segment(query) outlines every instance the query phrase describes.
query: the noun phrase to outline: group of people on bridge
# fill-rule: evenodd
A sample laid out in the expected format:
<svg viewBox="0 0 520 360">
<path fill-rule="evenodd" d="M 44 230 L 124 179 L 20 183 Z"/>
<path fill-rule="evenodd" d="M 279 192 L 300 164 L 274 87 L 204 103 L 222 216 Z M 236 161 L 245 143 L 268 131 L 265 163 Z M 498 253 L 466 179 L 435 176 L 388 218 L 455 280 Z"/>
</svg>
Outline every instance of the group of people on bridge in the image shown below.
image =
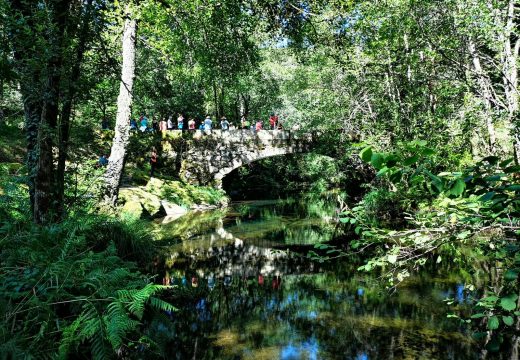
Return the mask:
<svg viewBox="0 0 520 360">
<path fill-rule="evenodd" d="M 199 121 L 194 118 L 190 118 L 186 121 L 185 117 L 179 113 L 176 122 L 171 114 L 168 118 L 163 118 L 158 122 L 154 117 L 151 122 L 145 114 L 142 114 L 138 120 L 134 118 L 130 120 L 130 130 L 144 133 L 149 132 L 156 133 L 160 132 L 163 133 L 174 130 L 195 130 L 210 131 L 216 127 L 210 115 L 207 115 L 204 119 Z M 260 119 L 256 121 L 250 121 L 246 116 L 242 116 L 240 122 L 239 128 L 244 130 L 249 129 L 253 131 L 264 130 L 264 122 Z M 283 129 L 283 125 L 278 116 L 273 113 L 268 120 L 268 125 L 270 130 Z M 224 131 L 235 130 L 238 128 L 233 123 L 229 122 L 226 116 L 222 116 L 218 124 L 218 128 Z M 103 129 L 107 129 L 105 121 L 102 124 Z"/>
</svg>

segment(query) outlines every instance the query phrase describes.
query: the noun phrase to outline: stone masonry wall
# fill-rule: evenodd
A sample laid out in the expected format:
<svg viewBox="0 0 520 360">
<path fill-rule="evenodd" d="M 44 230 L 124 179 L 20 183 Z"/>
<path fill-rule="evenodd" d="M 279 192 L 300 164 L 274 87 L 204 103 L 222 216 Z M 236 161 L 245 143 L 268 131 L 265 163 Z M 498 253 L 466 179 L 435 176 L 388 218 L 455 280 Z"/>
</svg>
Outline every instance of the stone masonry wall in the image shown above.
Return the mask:
<svg viewBox="0 0 520 360">
<path fill-rule="evenodd" d="M 280 130 L 262 130 L 258 131 L 242 130 L 221 131 L 221 130 L 204 131 L 197 130 L 188 144 L 187 149 L 183 154 L 181 167 L 179 175 L 183 180 L 195 185 L 211 185 L 220 187 L 222 179 L 232 171 L 242 166 L 263 158 L 288 154 L 307 152 L 312 144 L 312 136 L 308 134 L 300 134 L 292 131 Z"/>
</svg>

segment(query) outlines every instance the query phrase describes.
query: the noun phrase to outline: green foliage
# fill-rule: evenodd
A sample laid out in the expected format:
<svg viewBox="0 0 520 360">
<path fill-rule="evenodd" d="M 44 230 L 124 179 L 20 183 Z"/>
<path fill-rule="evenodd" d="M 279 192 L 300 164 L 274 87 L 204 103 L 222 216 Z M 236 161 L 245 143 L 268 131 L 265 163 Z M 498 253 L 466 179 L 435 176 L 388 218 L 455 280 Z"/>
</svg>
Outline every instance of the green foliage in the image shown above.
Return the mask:
<svg viewBox="0 0 520 360">
<path fill-rule="evenodd" d="M 151 237 L 141 223 L 129 223 L 104 216 L 83 214 L 69 217 L 59 224 L 40 227 L 32 225 L 24 208 L 13 209 L 9 206 L 14 199 L 20 204 L 27 204 L 27 199 L 4 185 L 2 198 L 8 200 L 0 204 L 0 253 L 1 273 L 0 310 L 5 315 L 0 322 L 0 353 L 7 358 L 34 357 L 39 358 L 73 358 L 83 353 L 97 359 L 111 358 L 128 347 L 144 343 L 147 349 L 153 340 L 140 338 L 143 315 L 154 311 L 175 311 L 174 307 L 159 298 L 161 292 L 166 291 L 167 287 L 150 284 L 149 278 L 137 271 L 136 264 L 126 260 L 137 259 L 146 262 L 152 255 Z"/>
<path fill-rule="evenodd" d="M 429 260 L 442 259 L 433 255 L 437 252 L 456 243 L 474 241 L 483 226 L 497 229 L 507 239 L 511 239 L 519 228 L 520 204 L 518 200 L 516 172 L 518 167 L 511 165 L 512 160 L 501 161 L 495 157 L 485 158 L 474 165 L 460 172 L 445 172 L 435 175 L 432 171 L 435 167 L 432 157 L 436 152 L 426 147 L 426 141 L 415 141 L 406 145 L 401 152 L 389 153 L 377 153 L 369 146 L 361 151 L 360 157 L 380 169 L 378 177 L 400 196 L 393 199 L 404 209 L 412 196 L 418 206 L 414 215 L 407 216 L 406 226 L 412 230 L 402 229 L 385 230 L 373 219 L 380 219 L 382 214 L 375 212 L 373 217 L 367 217 L 377 204 L 380 208 L 391 190 L 380 189 L 369 192 L 361 202 L 351 209 L 346 208 L 341 215 L 340 221 L 348 225 L 361 239 L 350 244 L 354 249 L 372 244 L 384 244 L 385 247 L 375 247 L 375 256 L 359 269 L 370 271 L 376 268 L 390 266 L 396 270 L 388 273 L 391 282 L 400 281 L 409 275 L 410 267 L 422 266 Z M 515 268 L 508 273 L 508 278 L 515 278 Z"/>
</svg>

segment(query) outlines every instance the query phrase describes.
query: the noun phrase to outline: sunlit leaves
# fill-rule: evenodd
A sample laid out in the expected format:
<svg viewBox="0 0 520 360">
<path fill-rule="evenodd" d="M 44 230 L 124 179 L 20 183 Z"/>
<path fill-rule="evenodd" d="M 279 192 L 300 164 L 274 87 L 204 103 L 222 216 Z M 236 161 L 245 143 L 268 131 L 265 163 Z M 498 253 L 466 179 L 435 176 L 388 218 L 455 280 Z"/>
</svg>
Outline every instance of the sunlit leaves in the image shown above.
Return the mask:
<svg viewBox="0 0 520 360">
<path fill-rule="evenodd" d="M 367 163 L 371 161 L 372 155 L 372 149 L 370 146 L 365 148 L 360 152 L 360 157 L 361 157 L 363 161 L 367 162 Z"/>
<path fill-rule="evenodd" d="M 518 295 L 514 294 L 500 298 L 500 303 L 499 303 L 502 308 L 503 309 L 507 311 L 513 311 L 515 308 L 516 310 L 516 302 L 518 298 Z"/>
</svg>

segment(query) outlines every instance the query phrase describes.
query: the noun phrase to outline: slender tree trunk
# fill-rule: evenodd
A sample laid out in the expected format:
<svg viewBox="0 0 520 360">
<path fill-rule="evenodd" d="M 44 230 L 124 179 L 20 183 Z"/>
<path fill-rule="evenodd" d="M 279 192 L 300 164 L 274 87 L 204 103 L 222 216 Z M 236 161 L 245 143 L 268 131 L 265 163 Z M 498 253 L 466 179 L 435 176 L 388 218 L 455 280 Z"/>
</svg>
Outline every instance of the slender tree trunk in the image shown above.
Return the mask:
<svg viewBox="0 0 520 360">
<path fill-rule="evenodd" d="M 17 24 L 11 22 L 9 32 L 11 35 L 11 41 L 13 45 L 15 63 L 17 66 L 17 71 L 20 75 L 20 90 L 22 97 L 24 107 L 24 111 L 26 134 L 26 145 L 27 153 L 26 164 L 28 171 L 28 187 L 30 200 L 31 212 L 34 213 L 34 191 L 37 157 L 37 137 L 41 114 L 40 89 L 40 69 L 30 65 L 30 60 L 38 57 L 38 50 L 31 48 L 27 49 L 25 45 L 29 40 L 27 36 L 20 36 L 20 34 L 25 35 L 25 33 L 20 31 Z M 32 31 L 35 26 L 32 16 L 32 9 L 25 3 L 20 0 L 16 0 L 11 2 L 11 8 L 13 12 L 12 18 L 20 17 L 26 20 L 23 25 Z M 16 32 L 19 36 L 13 36 Z"/>
<path fill-rule="evenodd" d="M 248 116 L 249 112 L 249 96 L 247 95 L 241 94 L 241 115 L 244 116 Z"/>
<path fill-rule="evenodd" d="M 223 116 L 225 115 L 224 102 L 224 97 L 225 95 L 224 90 L 225 92 L 224 87 L 221 87 L 220 92 L 219 110 L 219 116 L 217 119 L 217 121 Z"/>
<path fill-rule="evenodd" d="M 23 94 L 24 114 L 25 118 L 26 138 L 26 146 L 27 152 L 26 163 L 28 171 L 28 184 L 31 212 L 34 213 L 35 180 L 38 155 L 37 148 L 38 130 L 40 125 L 41 111 L 41 105 L 33 90 L 27 90 L 25 84 L 21 84 L 21 93 Z"/>
<path fill-rule="evenodd" d="M 43 95 L 43 103 L 40 124 L 38 128 L 37 146 L 38 156 L 35 178 L 34 197 L 33 218 L 35 222 L 40 224 L 55 220 L 58 213 L 57 209 L 61 207 L 55 196 L 55 173 L 53 151 L 56 129 L 58 120 L 60 96 L 60 84 L 62 76 L 64 34 L 69 12 L 70 1 L 66 0 L 64 1 L 55 1 L 53 11 L 53 20 L 54 32 L 51 33 L 49 43 L 51 54 L 47 67 L 48 73 L 45 88 Z"/>
<path fill-rule="evenodd" d="M 118 99 L 117 102 L 117 113 L 116 118 L 115 133 L 108 166 L 105 175 L 105 201 L 111 205 L 115 205 L 118 199 L 119 187 L 121 182 L 124 166 L 127 146 L 129 141 L 129 123 L 131 115 L 132 99 L 132 91 L 135 74 L 135 61 L 137 24 L 135 19 L 126 18 L 124 26 L 122 45 L 122 55 L 123 59 L 122 66 L 122 74 Z"/>
<path fill-rule="evenodd" d="M 243 94 L 239 94 L 238 99 L 239 107 L 239 111 L 240 117 L 246 115 L 245 104 L 245 102 Z"/>
<path fill-rule="evenodd" d="M 490 80 L 485 75 L 483 71 L 476 47 L 473 41 L 469 39 L 468 44 L 468 49 L 471 56 L 478 86 L 484 105 L 485 111 L 485 120 L 488 133 L 488 144 L 490 153 L 494 153 L 496 149 L 496 134 L 492 114 L 492 94 Z"/>
<path fill-rule="evenodd" d="M 515 8 L 516 0 L 509 0 L 506 10 L 506 23 L 505 30 L 503 34 L 503 50 L 502 54 L 503 80 L 508 111 L 507 123 L 511 130 L 514 157 L 517 164 L 520 162 L 520 137 L 519 133 L 520 129 L 518 123 L 517 117 L 519 108 L 518 83 L 518 69 L 517 65 L 520 48 L 520 39 L 518 38 L 514 42 L 514 46 L 511 38 L 515 28 L 517 12 Z"/>
<path fill-rule="evenodd" d="M 218 98 L 216 82 L 214 80 L 213 85 L 213 91 L 214 99 L 215 111 L 215 115 L 218 120 L 219 116 L 219 109 Z"/>
<path fill-rule="evenodd" d="M 4 81 L 3 77 L 0 77 L 0 126 L 3 124 L 4 120 L 4 113 L 3 109 L 4 103 Z"/>
<path fill-rule="evenodd" d="M 66 167 L 66 162 L 68 155 L 72 108 L 75 97 L 77 93 L 77 83 L 80 77 L 81 66 L 86 48 L 89 34 L 88 30 L 91 13 L 92 0 L 88 0 L 82 25 L 79 34 L 79 38 L 74 61 L 68 81 L 68 86 L 65 92 L 58 131 L 58 161 L 56 175 L 56 200 L 59 205 L 58 214 L 61 218 L 64 212 L 65 171 Z"/>
</svg>

